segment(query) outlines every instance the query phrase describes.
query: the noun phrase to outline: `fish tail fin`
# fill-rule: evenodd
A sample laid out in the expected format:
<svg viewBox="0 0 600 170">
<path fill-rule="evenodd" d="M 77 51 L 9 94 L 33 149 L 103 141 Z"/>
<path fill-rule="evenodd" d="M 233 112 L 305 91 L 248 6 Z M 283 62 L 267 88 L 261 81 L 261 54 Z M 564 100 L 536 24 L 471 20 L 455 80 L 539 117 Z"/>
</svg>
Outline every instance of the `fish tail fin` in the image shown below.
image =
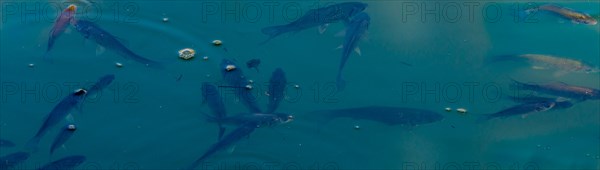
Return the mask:
<svg viewBox="0 0 600 170">
<path fill-rule="evenodd" d="M 277 26 L 273 26 L 264 28 L 260 31 L 264 34 L 269 36 L 270 37 L 266 40 L 260 43 L 261 45 L 265 44 L 272 39 L 282 34 L 290 31 L 289 26 L 287 25 L 281 25 Z"/>
<path fill-rule="evenodd" d="M 345 89 L 346 85 L 346 81 L 343 79 L 341 74 L 338 74 L 338 75 L 336 79 L 336 84 L 337 90 L 342 91 Z"/>
</svg>

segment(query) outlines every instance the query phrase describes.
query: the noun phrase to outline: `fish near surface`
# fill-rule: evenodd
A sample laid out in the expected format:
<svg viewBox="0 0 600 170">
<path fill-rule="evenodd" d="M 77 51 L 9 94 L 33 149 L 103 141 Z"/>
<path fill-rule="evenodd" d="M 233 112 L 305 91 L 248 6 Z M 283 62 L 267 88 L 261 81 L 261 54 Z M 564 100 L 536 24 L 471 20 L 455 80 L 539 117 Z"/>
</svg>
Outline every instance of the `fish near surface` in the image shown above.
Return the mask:
<svg viewBox="0 0 600 170">
<path fill-rule="evenodd" d="M 557 82 L 544 84 L 525 83 L 513 80 L 514 85 L 520 90 L 529 90 L 543 93 L 553 95 L 564 97 L 581 101 L 590 99 L 594 99 L 596 100 L 600 99 L 600 90 L 587 87 L 571 85 L 561 82 Z"/>
<path fill-rule="evenodd" d="M 61 12 L 55 21 L 53 27 L 49 33 L 49 38 L 48 40 L 46 52 L 44 56 L 44 59 L 49 59 L 49 53 L 51 49 L 52 49 L 57 38 L 64 33 L 67 28 L 70 24 L 71 21 L 75 15 L 77 7 L 74 5 L 69 5 L 68 7 Z"/>
<path fill-rule="evenodd" d="M 271 113 L 267 114 L 261 113 L 242 113 L 240 114 L 226 117 L 218 119 L 214 117 L 208 117 L 208 122 L 213 122 L 220 123 L 224 125 L 238 126 L 243 125 L 247 123 L 252 123 L 260 127 L 270 127 L 290 122 L 294 120 L 294 118 L 292 115 L 284 113 Z"/>
<path fill-rule="evenodd" d="M 4 156 L 0 157 L 0 169 L 2 170 L 11 169 L 16 167 L 20 164 L 27 160 L 30 156 L 30 154 L 26 152 L 17 152 Z"/>
<path fill-rule="evenodd" d="M 287 85 L 287 80 L 285 74 L 285 73 L 281 68 L 277 68 L 272 74 L 272 75 L 269 81 L 268 90 L 267 95 L 268 93 L 268 102 L 267 109 L 266 113 L 272 113 L 277 109 L 279 105 L 285 98 L 285 89 Z"/>
<path fill-rule="evenodd" d="M 259 71 L 258 66 L 260 65 L 261 61 L 260 59 L 252 59 L 248 61 L 247 60 L 246 64 L 249 69 L 250 69 L 254 68 L 258 73 Z"/>
<path fill-rule="evenodd" d="M 64 145 L 68 139 L 70 139 L 76 130 L 76 126 L 71 124 L 68 125 L 63 127 L 59 133 L 56 137 L 51 146 L 50 150 L 50 154 L 52 155 L 56 149 Z"/>
<path fill-rule="evenodd" d="M 524 116 L 531 113 L 542 112 L 548 111 L 549 110 L 553 108 L 556 104 L 555 102 L 551 101 L 539 101 L 541 102 L 536 102 L 524 103 L 508 108 L 492 114 L 486 115 L 481 118 L 483 120 L 488 120 L 496 118 L 505 118 L 520 115 Z"/>
<path fill-rule="evenodd" d="M 353 17 L 349 24 L 348 24 L 345 32 L 345 36 L 344 41 L 342 47 L 342 52 L 341 59 L 336 80 L 337 88 L 341 90 L 345 88 L 346 83 L 342 76 L 342 73 L 347 61 L 349 58 L 351 53 L 356 50 L 360 56 L 360 51 L 358 47 L 358 42 L 365 37 L 370 24 L 370 18 L 368 14 L 364 13 L 361 13 L 354 17 Z"/>
<path fill-rule="evenodd" d="M 143 57 L 135 53 L 121 43 L 118 38 L 101 28 L 96 24 L 90 21 L 89 20 L 78 20 L 73 20 L 73 24 L 78 32 L 86 39 L 91 39 L 95 41 L 99 45 L 104 48 L 110 49 L 124 58 L 133 60 L 137 62 L 145 65 L 152 68 L 156 68 L 160 69 L 164 68 L 163 64 Z"/>
<path fill-rule="evenodd" d="M 243 74 L 242 70 L 232 61 L 227 59 L 223 59 L 221 63 L 221 71 L 224 81 L 231 87 L 233 87 L 236 96 L 240 98 L 242 103 L 248 108 L 251 113 L 262 113 L 262 112 L 258 105 L 256 97 L 252 94 L 250 89 L 244 88 L 250 84 Z M 234 66 L 237 68 L 229 70 L 225 69 L 229 66 Z"/>
<path fill-rule="evenodd" d="M 8 140 L 0 139 L 0 147 L 12 147 L 16 146 L 15 143 L 12 142 Z"/>
<path fill-rule="evenodd" d="M 530 13 L 534 11 L 538 11 L 536 12 L 542 11 L 549 12 L 556 15 L 569 20 L 574 23 L 578 24 L 595 25 L 597 24 L 597 19 L 596 19 L 588 14 L 581 12 L 568 8 L 553 4 L 545 4 L 535 8 L 529 9 L 525 12 Z"/>
<path fill-rule="evenodd" d="M 260 44 L 263 44 L 276 37 L 282 34 L 290 32 L 298 32 L 310 28 L 320 26 L 319 30 L 320 34 L 324 32 L 328 24 L 337 22 L 342 21 L 347 22 L 352 17 L 366 9 L 368 5 L 364 3 L 360 2 L 344 2 L 316 9 L 313 9 L 307 12 L 303 16 L 292 22 L 284 25 L 274 26 L 268 27 L 261 29 L 262 33 L 269 36 L 269 38 Z"/>
<path fill-rule="evenodd" d="M 84 156 L 80 155 L 74 155 L 72 156 L 68 156 L 55 161 L 49 163 L 38 169 L 39 170 L 72 170 L 79 166 L 88 159 Z"/>
<path fill-rule="evenodd" d="M 224 118 L 227 117 L 226 107 L 225 106 L 222 97 L 221 99 L 221 95 L 215 86 L 205 82 L 205 83 L 202 84 L 202 94 L 204 98 L 204 100 L 213 114 L 215 119 L 219 120 Z M 222 123 L 218 122 L 219 131 L 218 138 L 219 140 L 224 134 L 226 129 L 223 127 Z"/>
<path fill-rule="evenodd" d="M 596 67 L 584 62 L 576 60 L 563 57 L 549 55 L 537 54 L 522 54 L 520 55 L 509 55 L 497 56 L 491 59 L 492 62 L 505 61 L 513 61 L 524 60 L 528 61 L 537 67 L 542 67 L 546 66 L 549 67 L 554 68 L 563 72 L 588 73 L 595 73 L 600 72 L 600 70 Z"/>
<path fill-rule="evenodd" d="M 314 112 L 319 114 L 329 120 L 340 118 L 349 118 L 361 120 L 369 120 L 382 123 L 389 125 L 396 125 L 413 126 L 432 123 L 443 120 L 444 116 L 438 113 L 431 111 L 422 109 L 410 108 L 399 107 L 377 106 L 371 106 L 367 107 L 360 107 L 344 109 L 330 110 L 320 111 Z"/>
</svg>

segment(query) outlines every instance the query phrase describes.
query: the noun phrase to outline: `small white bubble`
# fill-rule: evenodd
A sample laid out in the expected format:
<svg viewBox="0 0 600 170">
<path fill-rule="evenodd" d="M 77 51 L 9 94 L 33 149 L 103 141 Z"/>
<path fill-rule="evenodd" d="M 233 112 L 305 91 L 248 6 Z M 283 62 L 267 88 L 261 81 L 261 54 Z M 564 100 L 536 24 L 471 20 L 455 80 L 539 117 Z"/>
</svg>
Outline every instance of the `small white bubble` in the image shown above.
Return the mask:
<svg viewBox="0 0 600 170">
<path fill-rule="evenodd" d="M 33 68 L 35 65 L 33 63 L 31 63 L 27 65 L 29 66 L 27 67 Z"/>
<path fill-rule="evenodd" d="M 165 17 L 161 20 L 164 22 L 168 22 L 169 20 L 169 18 Z"/>
<path fill-rule="evenodd" d="M 355 125 L 354 128 L 356 130 L 360 130 L 360 126 L 359 125 Z"/>
</svg>

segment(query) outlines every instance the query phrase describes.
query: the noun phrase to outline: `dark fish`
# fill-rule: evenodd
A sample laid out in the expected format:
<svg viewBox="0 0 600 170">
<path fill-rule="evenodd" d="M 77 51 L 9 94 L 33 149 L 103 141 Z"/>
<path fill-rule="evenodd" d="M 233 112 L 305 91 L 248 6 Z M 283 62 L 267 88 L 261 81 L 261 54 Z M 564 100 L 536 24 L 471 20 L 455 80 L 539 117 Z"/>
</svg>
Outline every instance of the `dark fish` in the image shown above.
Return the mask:
<svg viewBox="0 0 600 170">
<path fill-rule="evenodd" d="M 521 90 L 530 90 L 548 94 L 553 95 L 579 100 L 581 101 L 589 99 L 600 99 L 600 90 L 586 87 L 570 85 L 560 82 L 551 83 L 547 84 L 529 84 L 520 82 L 513 80 L 514 84 Z"/>
<path fill-rule="evenodd" d="M 309 11 L 304 15 L 298 19 L 290 23 L 283 25 L 267 27 L 262 29 L 262 33 L 269 36 L 269 38 L 260 44 L 263 44 L 276 37 L 282 34 L 290 32 L 298 32 L 310 28 L 320 26 L 319 30 L 321 34 L 324 32 L 328 24 L 337 22 L 342 21 L 348 22 L 349 18 L 363 11 L 368 5 L 364 3 L 358 2 L 347 2 L 343 3 L 340 3 L 317 9 L 313 9 Z"/>
<path fill-rule="evenodd" d="M 114 80 L 115 79 L 115 75 L 113 74 L 108 74 L 98 79 L 96 83 L 89 88 L 88 93 L 86 98 L 95 96 L 99 93 L 104 89 L 110 85 Z"/>
<path fill-rule="evenodd" d="M 17 146 L 12 142 L 7 140 L 1 139 L 0 140 L 0 147 L 12 147 Z"/>
<path fill-rule="evenodd" d="M 250 84 L 243 74 L 242 70 L 232 61 L 227 59 L 222 59 L 221 66 L 222 70 L 221 72 L 224 80 L 229 86 L 236 87 L 245 87 Z M 234 88 L 236 96 L 240 98 L 243 104 L 248 108 L 251 113 L 262 113 L 262 112 L 258 105 L 256 97 L 252 94 L 250 89 L 245 88 Z M 235 69 L 227 69 L 228 66 L 235 66 Z"/>
<path fill-rule="evenodd" d="M 569 108 L 573 106 L 573 103 L 569 101 L 570 100 L 562 97 L 555 98 L 549 97 L 528 96 L 517 97 L 513 96 L 509 96 L 509 99 L 519 103 L 524 103 L 549 102 L 553 102 L 555 103 L 555 107 L 554 105 L 553 109 L 562 109 Z"/>
<path fill-rule="evenodd" d="M 215 86 L 208 83 L 203 83 L 202 88 L 202 94 L 209 108 L 213 114 L 215 119 L 219 120 L 224 118 L 227 117 L 226 110 L 226 108 L 221 97 L 221 95 Z M 216 122 L 218 123 L 219 130 L 218 139 L 221 139 L 224 134 L 226 129 L 223 126 L 220 122 Z"/>
<path fill-rule="evenodd" d="M 38 169 L 39 170 L 73 170 L 87 160 L 85 156 L 77 155 L 73 155 L 75 156 L 68 156 L 55 161 L 49 163 Z"/>
<path fill-rule="evenodd" d="M 248 137 L 257 127 L 257 125 L 251 122 L 249 123 L 243 124 L 233 131 L 225 136 L 219 141 L 211 146 L 205 153 L 190 166 L 186 169 L 193 169 L 200 165 L 204 160 L 211 156 L 219 151 L 226 149 L 233 146 L 236 143 L 242 139 Z"/>
<path fill-rule="evenodd" d="M 527 114 L 539 112 L 543 112 L 547 111 L 551 109 L 555 106 L 556 102 L 547 101 L 543 101 L 541 102 L 537 102 L 525 103 L 514 106 L 503 110 L 492 114 L 485 115 L 480 119 L 483 120 L 488 120 L 496 118 L 504 118 L 514 116 L 521 115 L 525 116 Z"/>
<path fill-rule="evenodd" d="M 277 68 L 272 74 L 272 75 L 269 82 L 268 91 L 268 97 L 267 114 L 272 113 L 277 109 L 279 105 L 285 98 L 285 94 L 284 94 L 287 83 L 287 80 L 284 72 L 281 68 Z"/>
<path fill-rule="evenodd" d="M 411 108 L 394 107 L 380 106 L 371 106 L 369 107 L 359 107 L 355 108 L 343 109 L 320 111 L 314 113 L 316 113 L 326 117 L 328 120 L 339 118 L 350 118 L 364 120 L 369 120 L 383 123 L 389 125 L 395 125 L 414 126 L 418 125 L 431 123 L 439 121 L 444 118 L 441 114 L 431 111 L 427 110 Z"/>
<path fill-rule="evenodd" d="M 22 163 L 29 158 L 30 154 L 26 152 L 17 152 L 1 157 L 0 158 L 0 170 L 2 170 L 11 169 L 16 167 L 20 164 Z"/>
<path fill-rule="evenodd" d="M 259 71 L 258 66 L 260 65 L 261 61 L 260 59 L 252 59 L 248 61 L 247 60 L 246 64 L 249 69 L 250 69 L 254 68 L 258 73 Z"/>
<path fill-rule="evenodd" d="M 62 128 L 61 132 L 57 135 L 51 146 L 50 150 L 50 154 L 52 155 L 56 148 L 60 147 L 69 139 L 70 139 L 76 130 L 76 126 L 72 124 L 70 124 Z"/>
<path fill-rule="evenodd" d="M 525 11 L 527 15 L 528 14 L 533 13 L 533 11 L 546 11 L 559 16 L 565 19 L 567 19 L 574 23 L 581 24 L 591 25 L 595 25 L 599 22 L 595 18 L 586 13 L 581 12 L 568 8 L 553 4 L 545 4 L 535 8 L 528 9 Z"/>
<path fill-rule="evenodd" d="M 74 5 L 70 5 L 64 10 L 63 10 L 57 18 L 54 25 L 49 34 L 49 37 L 46 52 L 44 56 L 44 59 L 48 59 L 50 50 L 52 49 L 56 40 L 66 29 L 70 24 L 70 22 L 73 18 L 76 12 L 77 7 Z"/>
<path fill-rule="evenodd" d="M 34 150 L 37 150 L 37 146 L 42 137 L 47 133 L 49 129 L 57 124 L 67 117 L 68 113 L 75 108 L 79 106 L 83 99 L 85 98 L 87 91 L 80 89 L 64 98 L 60 103 L 56 105 L 53 109 L 47 116 L 43 124 L 38 131 L 34 137 L 30 139 L 26 146 Z"/>
<path fill-rule="evenodd" d="M 345 81 L 342 77 L 342 71 L 351 53 L 356 50 L 360 56 L 360 51 L 358 47 L 358 42 L 365 36 L 367 31 L 370 24 L 370 18 L 368 14 L 364 13 L 361 13 L 351 19 L 353 20 L 347 25 L 345 38 L 342 47 L 343 48 L 340 65 L 339 67 L 336 81 L 338 89 L 343 90 L 345 87 Z"/>
<path fill-rule="evenodd" d="M 157 68 L 163 68 L 164 66 L 160 63 L 140 56 L 129 49 L 122 44 L 117 38 L 94 23 L 90 21 L 84 20 L 74 20 L 73 24 L 78 32 L 80 32 L 85 39 L 91 39 L 95 41 L 99 45 L 108 49 L 110 49 L 127 59 L 131 59 L 135 61 L 150 67 Z"/>
<path fill-rule="evenodd" d="M 269 114 L 257 113 L 243 113 L 245 114 L 240 114 L 233 116 L 226 117 L 218 119 L 214 117 L 207 117 L 208 122 L 215 122 L 220 123 L 225 125 L 238 126 L 248 123 L 252 123 L 260 127 L 270 127 L 286 123 L 293 121 L 294 117 L 292 115 L 284 113 L 273 113 Z"/>
</svg>

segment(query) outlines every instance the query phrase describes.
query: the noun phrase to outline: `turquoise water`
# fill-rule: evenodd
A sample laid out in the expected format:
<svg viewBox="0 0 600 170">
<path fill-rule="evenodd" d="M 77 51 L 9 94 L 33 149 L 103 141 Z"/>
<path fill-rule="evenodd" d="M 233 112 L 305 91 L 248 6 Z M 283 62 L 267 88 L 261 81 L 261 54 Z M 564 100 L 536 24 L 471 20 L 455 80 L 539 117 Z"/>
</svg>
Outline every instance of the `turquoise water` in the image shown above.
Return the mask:
<svg viewBox="0 0 600 170">
<path fill-rule="evenodd" d="M 368 36 L 359 42 L 362 56 L 352 53 L 343 72 L 347 84 L 344 90 L 336 89 L 336 77 L 342 50 L 335 50 L 345 39 L 335 35 L 345 27 L 342 23 L 331 23 L 324 34 L 319 34 L 317 27 L 294 33 L 284 34 L 263 45 L 258 44 L 269 37 L 261 33 L 263 27 L 285 24 L 312 9 L 340 2 L 333 1 L 95 1 L 79 1 L 76 18 L 91 20 L 115 36 L 135 53 L 166 64 L 166 69 L 152 69 L 124 58 L 109 50 L 97 52 L 94 41 L 86 40 L 72 27 L 58 39 L 51 53 L 51 63 L 43 59 L 49 32 L 59 11 L 70 3 L 41 1 L 2 1 L 2 24 L 0 28 L 0 77 L 1 81 L 0 138 L 14 142 L 17 146 L 0 148 L 0 156 L 26 150 L 24 146 L 40 127 L 45 117 L 60 100 L 74 90 L 88 86 L 103 75 L 114 74 L 116 79 L 97 100 L 85 102 L 82 113 L 73 114 L 78 129 L 72 138 L 50 156 L 47 151 L 59 128 L 52 129 L 40 142 L 40 151 L 32 153 L 20 168 L 30 170 L 68 155 L 83 155 L 88 158 L 78 169 L 177 169 L 187 167 L 217 141 L 217 126 L 204 120 L 203 114 L 210 110 L 203 102 L 201 85 L 204 81 L 223 85 L 220 62 L 225 58 L 235 61 L 247 77 L 255 82 L 253 91 L 261 108 L 266 108 L 268 96 L 264 95 L 272 71 L 282 67 L 287 78 L 286 98 L 277 110 L 295 115 L 295 121 L 283 125 L 260 128 L 236 144 L 235 149 L 222 151 L 209 158 L 199 169 L 469 169 L 472 165 L 479 169 L 600 169 L 600 100 L 579 101 L 571 108 L 479 122 L 478 117 L 516 105 L 505 97 L 516 92 L 510 87 L 511 79 L 542 84 L 559 81 L 574 85 L 600 89 L 600 73 L 574 73 L 558 74 L 556 69 L 539 68 L 527 62 L 502 62 L 490 64 L 485 61 L 493 56 L 515 54 L 546 54 L 584 61 L 596 66 L 600 65 L 600 25 L 575 24 L 554 15 L 539 14 L 529 23 L 515 21 L 515 10 L 527 6 L 519 2 L 467 1 L 363 1 L 369 5 L 364 12 L 371 16 Z M 311 113 L 315 111 L 370 106 L 374 105 L 427 109 L 443 115 L 444 120 L 414 127 L 391 126 L 375 121 L 340 118 L 325 124 Z M 600 3 L 592 1 L 569 2 L 559 1 L 553 3 L 591 14 L 600 14 Z M 231 94 L 223 94 L 228 114 L 247 112 L 243 104 Z M 179 59 L 177 51 L 184 48 L 195 48 L 196 58 L 188 61 Z M 245 62 L 257 58 L 262 60 L 258 71 L 246 68 Z M 446 107 L 468 109 L 466 114 L 443 111 Z M 216 39 L 224 41 L 222 46 L 214 46 L 210 43 Z M 471 19 L 466 4 L 475 5 Z M 424 8 L 434 8 L 432 14 L 420 13 Z M 123 68 L 116 67 L 115 62 L 123 63 Z M 453 20 L 458 11 L 461 17 Z"/>
</svg>

